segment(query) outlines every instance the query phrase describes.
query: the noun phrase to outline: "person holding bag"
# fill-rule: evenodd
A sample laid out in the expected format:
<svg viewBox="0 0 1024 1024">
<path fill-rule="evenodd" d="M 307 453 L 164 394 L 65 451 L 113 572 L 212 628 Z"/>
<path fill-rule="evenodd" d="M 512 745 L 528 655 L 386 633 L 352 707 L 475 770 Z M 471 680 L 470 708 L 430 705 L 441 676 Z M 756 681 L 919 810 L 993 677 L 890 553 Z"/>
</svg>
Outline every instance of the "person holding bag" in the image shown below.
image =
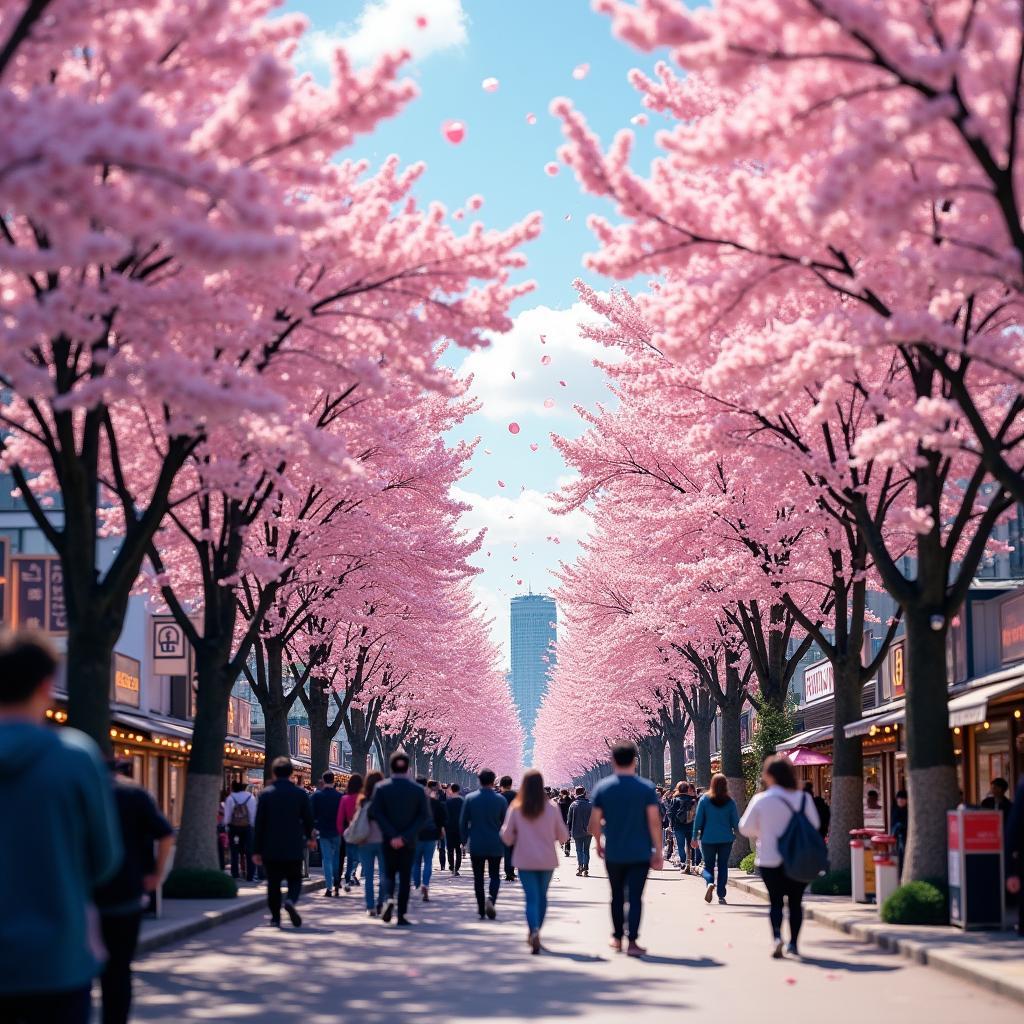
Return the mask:
<svg viewBox="0 0 1024 1024">
<path fill-rule="evenodd" d="M 374 771 L 368 774 L 363 785 L 354 817 L 345 830 L 344 837 L 346 844 L 356 851 L 363 878 L 367 916 L 374 917 L 380 913 L 384 897 L 383 889 L 384 877 L 382 854 L 383 837 L 379 825 L 369 817 L 369 802 L 376 786 L 383 778 L 382 772 Z M 374 885 L 375 865 L 377 869 L 378 895 L 374 896 Z"/>
<path fill-rule="evenodd" d="M 718 772 L 711 779 L 710 790 L 701 797 L 697 805 L 693 827 L 692 846 L 700 845 L 703 858 L 703 878 L 706 884 L 704 900 L 710 904 L 716 885 L 716 873 L 719 904 L 726 904 L 729 859 L 739 823 L 739 817 L 736 803 L 729 794 L 727 777 Z"/>
<path fill-rule="evenodd" d="M 822 868 L 825 848 L 818 831 L 820 821 L 813 801 L 797 789 L 797 778 L 791 762 L 783 755 L 772 755 L 765 760 L 762 775 L 764 790 L 753 797 L 739 823 L 739 832 L 757 842 L 755 860 L 768 891 L 770 900 L 770 920 L 773 933 L 772 958 L 782 959 L 784 946 L 782 936 L 784 905 L 788 903 L 790 930 L 789 955 L 798 956 L 798 940 L 803 918 L 802 897 L 807 884 Z"/>
</svg>

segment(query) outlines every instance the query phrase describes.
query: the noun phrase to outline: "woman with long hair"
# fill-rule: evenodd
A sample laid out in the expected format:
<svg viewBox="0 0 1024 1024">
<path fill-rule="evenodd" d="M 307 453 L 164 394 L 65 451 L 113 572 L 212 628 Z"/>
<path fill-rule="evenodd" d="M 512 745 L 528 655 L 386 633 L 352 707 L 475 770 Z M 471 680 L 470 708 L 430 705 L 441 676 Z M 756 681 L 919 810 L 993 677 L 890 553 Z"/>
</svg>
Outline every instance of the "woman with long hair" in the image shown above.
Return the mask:
<svg viewBox="0 0 1024 1024">
<path fill-rule="evenodd" d="M 803 813 L 816 830 L 821 823 L 813 801 L 797 790 L 797 778 L 791 762 L 783 755 L 772 755 L 765 760 L 762 775 L 763 790 L 753 797 L 739 823 L 740 833 L 756 840 L 755 862 L 768 891 L 770 900 L 770 920 L 773 933 L 772 958 L 783 959 L 782 927 L 784 912 L 784 904 L 788 904 L 790 928 L 789 955 L 798 956 L 798 940 L 802 922 L 802 898 L 806 883 L 790 878 L 786 873 L 778 843 L 795 813 Z"/>
<path fill-rule="evenodd" d="M 512 860 L 524 890 L 529 945 L 533 954 L 541 952 L 540 931 L 546 914 L 548 890 L 553 873 L 559 862 L 556 844 L 561 845 L 568 841 L 569 835 L 559 807 L 547 798 L 542 775 L 539 771 L 532 769 L 525 773 L 517 795 L 510 806 L 501 831 L 501 838 L 506 845 L 513 847 Z"/>
<path fill-rule="evenodd" d="M 340 856 L 340 864 L 344 866 L 344 889 L 347 894 L 354 883 L 359 848 L 351 847 L 344 841 L 344 834 L 347 827 L 355 818 L 364 784 L 362 775 L 354 772 L 348 780 L 345 793 L 339 805 L 337 821 L 338 832 L 342 839 L 342 846 Z"/>
<path fill-rule="evenodd" d="M 709 791 L 702 796 L 697 805 L 693 828 L 693 846 L 699 843 L 703 857 L 703 868 L 702 875 L 706 884 L 704 899 L 710 904 L 716 885 L 716 872 L 718 900 L 721 905 L 726 903 L 729 858 L 739 825 L 738 806 L 729 794 L 727 777 L 719 772 L 712 777 Z"/>
<path fill-rule="evenodd" d="M 377 822 L 368 818 L 368 836 L 365 842 L 356 847 L 364 884 L 365 902 L 368 916 L 378 916 L 384 901 L 383 835 Z M 359 796 L 357 813 L 367 813 L 376 786 L 383 778 L 381 771 L 371 771 L 366 778 Z M 374 889 L 375 866 L 378 886 L 378 891 L 375 896 Z"/>
</svg>

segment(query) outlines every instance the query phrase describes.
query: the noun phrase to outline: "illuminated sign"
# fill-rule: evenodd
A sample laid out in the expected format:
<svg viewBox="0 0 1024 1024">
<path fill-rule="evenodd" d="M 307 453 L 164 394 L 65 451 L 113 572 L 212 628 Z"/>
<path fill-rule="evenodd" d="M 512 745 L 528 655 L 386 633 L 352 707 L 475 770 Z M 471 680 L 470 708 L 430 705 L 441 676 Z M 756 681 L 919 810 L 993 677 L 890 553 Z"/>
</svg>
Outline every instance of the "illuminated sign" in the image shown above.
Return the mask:
<svg viewBox="0 0 1024 1024">
<path fill-rule="evenodd" d="M 1024 594 L 1002 604 L 1000 608 L 1000 642 L 1001 660 L 1003 664 L 1024 660 Z"/>
<path fill-rule="evenodd" d="M 112 689 L 111 696 L 114 701 L 136 707 L 140 707 L 141 669 L 141 663 L 137 660 L 115 652 L 112 668 Z"/>
<path fill-rule="evenodd" d="M 804 672 L 804 703 L 808 704 L 834 695 L 835 687 L 834 669 L 832 663 L 827 659 L 809 666 Z"/>
</svg>

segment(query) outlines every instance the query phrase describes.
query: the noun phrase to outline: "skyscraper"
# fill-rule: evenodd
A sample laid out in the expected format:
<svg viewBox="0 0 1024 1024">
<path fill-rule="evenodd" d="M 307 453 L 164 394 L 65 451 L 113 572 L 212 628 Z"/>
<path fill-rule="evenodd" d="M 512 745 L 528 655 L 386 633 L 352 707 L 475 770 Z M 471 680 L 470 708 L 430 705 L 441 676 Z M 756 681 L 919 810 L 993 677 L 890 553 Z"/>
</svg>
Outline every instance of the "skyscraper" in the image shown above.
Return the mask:
<svg viewBox="0 0 1024 1024">
<path fill-rule="evenodd" d="M 524 729 L 527 734 L 524 755 L 525 764 L 531 764 L 534 744 L 533 727 L 542 698 L 547 689 L 548 671 L 554 666 L 555 654 L 551 644 L 556 638 L 556 602 L 548 596 L 531 594 L 513 597 L 511 601 L 511 670 L 512 691 Z"/>
</svg>

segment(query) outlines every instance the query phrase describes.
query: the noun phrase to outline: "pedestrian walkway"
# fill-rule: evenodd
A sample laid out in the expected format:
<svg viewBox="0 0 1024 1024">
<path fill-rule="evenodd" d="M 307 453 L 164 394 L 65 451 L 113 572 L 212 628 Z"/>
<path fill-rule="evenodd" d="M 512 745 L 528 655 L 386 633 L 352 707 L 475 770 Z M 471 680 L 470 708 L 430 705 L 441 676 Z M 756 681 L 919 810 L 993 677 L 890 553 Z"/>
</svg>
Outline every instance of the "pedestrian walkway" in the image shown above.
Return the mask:
<svg viewBox="0 0 1024 1024">
<path fill-rule="evenodd" d="M 330 900 L 314 894 L 303 899 L 304 928 L 279 931 L 267 927 L 265 915 L 251 915 L 144 957 L 138 964 L 135 1020 L 168 1022 L 227 1020 L 249 1024 L 424 1021 L 564 1022 L 568 1020 L 620 1024 L 632 1014 L 644 1022 L 735 1021 L 751 1018 L 818 1023 L 826 1006 L 829 1024 L 862 1024 L 867 1012 L 874 1024 L 905 1024 L 927 999 L 929 1024 L 956 1024 L 968 1018 L 1003 1024 L 1020 1021 L 1020 1006 L 975 985 L 943 975 L 810 922 L 801 940 L 805 961 L 769 960 L 769 932 L 764 906 L 757 899 L 734 890 L 730 906 L 705 905 L 701 888 L 672 869 L 651 875 L 640 939 L 651 953 L 644 961 L 609 952 L 608 884 L 596 860 L 591 878 L 575 878 L 575 861 L 566 859 L 553 881 L 543 956 L 530 957 L 519 884 L 502 886 L 496 923 L 477 919 L 470 877 L 435 876 L 429 905 L 414 900 L 410 914 L 416 926 L 403 932 L 366 917 L 361 897 Z"/>
</svg>

